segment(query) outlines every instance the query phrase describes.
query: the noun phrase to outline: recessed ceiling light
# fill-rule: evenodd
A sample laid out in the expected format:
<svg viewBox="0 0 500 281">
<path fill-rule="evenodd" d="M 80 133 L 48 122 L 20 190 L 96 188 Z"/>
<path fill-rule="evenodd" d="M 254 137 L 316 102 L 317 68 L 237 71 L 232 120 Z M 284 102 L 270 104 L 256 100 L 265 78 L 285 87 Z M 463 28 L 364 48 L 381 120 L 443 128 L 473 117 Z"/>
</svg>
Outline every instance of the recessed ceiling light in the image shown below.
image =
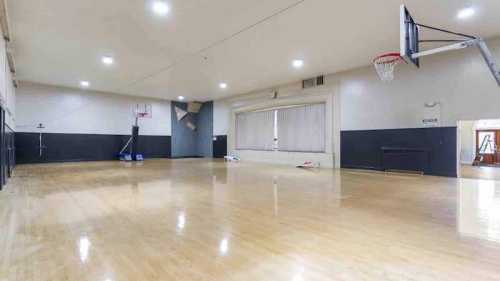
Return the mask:
<svg viewBox="0 0 500 281">
<path fill-rule="evenodd" d="M 185 97 L 183 96 L 178 96 L 178 100 L 180 100 L 181 101 L 185 99 Z"/>
<path fill-rule="evenodd" d="M 475 9 L 471 7 L 467 7 L 467 8 L 462 9 L 458 12 L 457 17 L 457 18 L 462 19 L 466 19 L 474 15 L 475 13 Z"/>
<path fill-rule="evenodd" d="M 113 57 L 107 56 L 103 56 L 101 59 L 102 63 L 106 65 L 111 65 L 115 62 L 114 61 Z"/>
<path fill-rule="evenodd" d="M 86 88 L 90 86 L 90 82 L 88 81 L 80 81 L 80 86 Z"/>
<path fill-rule="evenodd" d="M 226 89 L 227 88 L 227 84 L 225 83 L 220 83 L 219 86 L 221 89 Z"/>
<path fill-rule="evenodd" d="M 294 60 L 292 61 L 292 65 L 293 67 L 298 69 L 299 68 L 303 67 L 304 63 L 304 61 L 299 59 Z"/>
<path fill-rule="evenodd" d="M 157 15 L 164 16 L 168 13 L 170 9 L 166 2 L 157 0 L 153 2 L 152 7 L 153 10 Z"/>
</svg>

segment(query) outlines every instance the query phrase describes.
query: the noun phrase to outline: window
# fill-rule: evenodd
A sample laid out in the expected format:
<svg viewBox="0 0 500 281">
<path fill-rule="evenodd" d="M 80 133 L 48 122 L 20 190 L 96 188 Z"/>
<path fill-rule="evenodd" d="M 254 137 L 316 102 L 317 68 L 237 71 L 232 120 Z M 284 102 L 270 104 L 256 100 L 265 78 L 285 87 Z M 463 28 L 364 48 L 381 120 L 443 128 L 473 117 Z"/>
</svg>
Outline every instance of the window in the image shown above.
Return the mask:
<svg viewBox="0 0 500 281">
<path fill-rule="evenodd" d="M 236 149 L 261 150 L 273 150 L 274 144 L 274 123 L 275 115 L 274 111 L 271 110 L 267 111 L 240 113 L 236 115 Z"/>
<path fill-rule="evenodd" d="M 236 149 L 245 150 L 274 150 L 296 152 L 325 152 L 325 103 L 317 104 L 302 105 L 257 112 L 240 113 L 236 115 Z"/>
<path fill-rule="evenodd" d="M 320 104 L 313 104 L 281 109 L 278 110 L 277 118 L 278 130 L 278 147 L 280 151 L 314 152 L 325 152 L 325 103 Z"/>
</svg>

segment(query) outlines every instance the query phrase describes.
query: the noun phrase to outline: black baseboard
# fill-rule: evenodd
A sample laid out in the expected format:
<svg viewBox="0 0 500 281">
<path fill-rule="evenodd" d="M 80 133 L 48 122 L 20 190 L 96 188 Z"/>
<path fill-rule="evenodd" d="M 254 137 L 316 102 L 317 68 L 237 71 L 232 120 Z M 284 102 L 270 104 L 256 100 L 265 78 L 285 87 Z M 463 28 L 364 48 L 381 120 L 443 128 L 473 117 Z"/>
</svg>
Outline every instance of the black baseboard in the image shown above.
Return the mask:
<svg viewBox="0 0 500 281">
<path fill-rule="evenodd" d="M 200 158 L 205 158 L 202 156 L 197 155 L 193 156 L 185 156 L 169 157 L 172 159 L 185 159 Z"/>
<path fill-rule="evenodd" d="M 66 162 L 93 161 L 112 160 L 118 159 L 118 153 L 131 136 L 125 135 L 76 134 L 48 133 L 42 134 L 42 154 L 40 157 L 39 138 L 39 133 L 31 133 L 15 132 L 16 164 L 39 163 Z M 152 136 L 140 135 L 138 152 L 144 155 L 145 158 L 169 158 L 171 154 L 170 136 Z"/>
<path fill-rule="evenodd" d="M 341 131 L 341 167 L 346 168 L 353 168 L 379 170 L 393 169 L 410 170 L 421 170 L 427 175 L 433 175 L 451 177 L 457 177 L 457 127 L 438 127 L 433 128 L 392 129 L 378 130 L 346 131 Z M 389 151 L 395 154 L 388 155 Z M 399 153 L 401 157 L 397 157 Z"/>
</svg>

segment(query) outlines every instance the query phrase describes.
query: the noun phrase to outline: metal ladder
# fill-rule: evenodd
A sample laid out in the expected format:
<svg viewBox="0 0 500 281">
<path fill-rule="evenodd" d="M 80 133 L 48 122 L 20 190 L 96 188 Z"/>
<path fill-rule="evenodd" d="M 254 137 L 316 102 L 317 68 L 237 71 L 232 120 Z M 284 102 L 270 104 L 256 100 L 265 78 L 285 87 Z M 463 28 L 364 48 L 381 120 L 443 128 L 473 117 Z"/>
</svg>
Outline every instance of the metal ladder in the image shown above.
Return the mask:
<svg viewBox="0 0 500 281">
<path fill-rule="evenodd" d="M 491 140 L 491 135 L 486 135 L 482 142 L 477 154 L 474 160 L 473 165 L 477 166 L 478 165 L 484 160 L 484 155 L 487 149 L 490 148 L 491 148 L 492 151 L 496 151 L 495 145 L 493 140 Z"/>
</svg>

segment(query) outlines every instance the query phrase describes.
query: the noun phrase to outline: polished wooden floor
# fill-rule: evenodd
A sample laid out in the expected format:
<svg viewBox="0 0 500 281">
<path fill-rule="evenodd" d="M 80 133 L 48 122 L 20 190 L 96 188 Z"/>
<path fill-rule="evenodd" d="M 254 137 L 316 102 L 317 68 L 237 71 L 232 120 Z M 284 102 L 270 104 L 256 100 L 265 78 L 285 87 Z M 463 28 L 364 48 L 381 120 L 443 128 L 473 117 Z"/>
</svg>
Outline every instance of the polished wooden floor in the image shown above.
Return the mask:
<svg viewBox="0 0 500 281">
<path fill-rule="evenodd" d="M 347 280 L 500 280 L 500 182 L 488 180 L 460 179 L 390 174 L 344 170 L 303 170 L 289 167 L 243 163 L 227 163 L 201 159 L 153 160 L 137 165 L 115 162 L 80 163 L 18 166 L 6 189 L 0 193 L 0 281 L 63 280 L 80 281 L 221 280 L 278 281 Z"/>
<path fill-rule="evenodd" d="M 479 166 L 465 165 L 461 165 L 461 177 L 465 178 L 480 179 L 488 179 L 500 181 L 500 167 L 490 166 Z"/>
</svg>

